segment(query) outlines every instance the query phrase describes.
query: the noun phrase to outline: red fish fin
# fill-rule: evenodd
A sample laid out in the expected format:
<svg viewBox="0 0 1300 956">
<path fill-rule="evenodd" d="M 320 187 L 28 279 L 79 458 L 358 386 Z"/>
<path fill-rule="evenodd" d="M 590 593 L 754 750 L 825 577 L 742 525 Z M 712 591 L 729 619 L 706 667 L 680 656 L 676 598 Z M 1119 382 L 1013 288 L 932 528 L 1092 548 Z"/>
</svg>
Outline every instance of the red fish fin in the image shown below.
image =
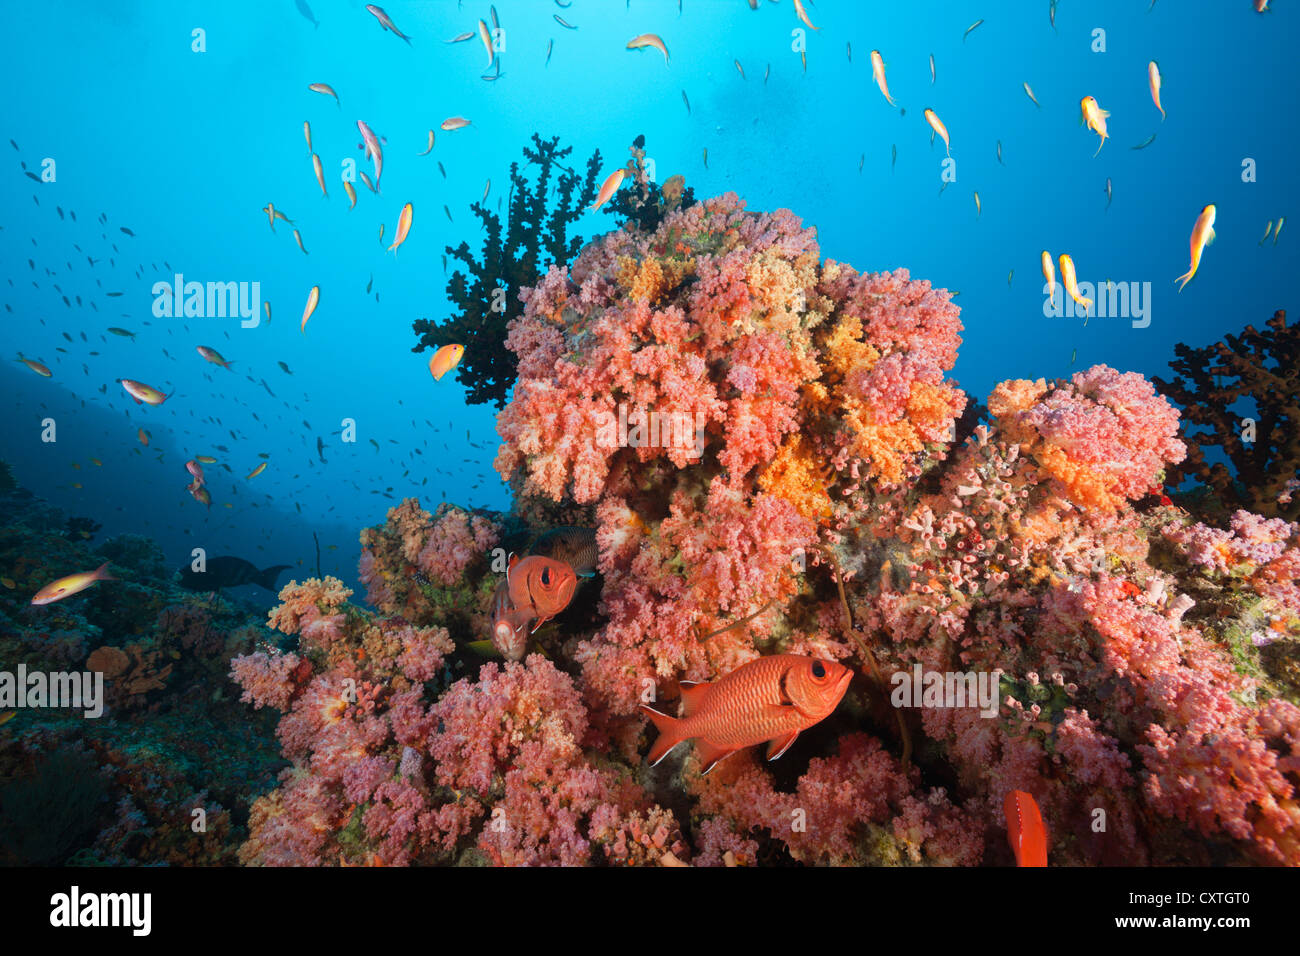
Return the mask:
<svg viewBox="0 0 1300 956">
<path fill-rule="evenodd" d="M 534 633 L 545 623 L 550 619 L 544 616 L 539 618 L 536 625 L 532 629 L 529 634 Z"/>
<path fill-rule="evenodd" d="M 688 681 L 680 681 L 679 685 L 684 707 L 684 717 L 690 717 L 700 708 L 711 684 Z"/>
<path fill-rule="evenodd" d="M 717 763 L 734 753 L 736 748 L 731 748 L 724 746 L 712 744 L 702 738 L 696 742 L 696 754 L 702 769 L 702 774 L 707 774 L 715 767 Z"/>
<path fill-rule="evenodd" d="M 119 580 L 108 573 L 109 562 L 104 562 L 94 573 L 95 579 L 101 581 L 112 581 Z"/>
<path fill-rule="evenodd" d="M 1031 795 L 1023 791 L 1009 791 L 1004 800 L 1004 813 L 1006 818 L 1008 837 L 1019 867 L 1047 867 L 1047 832 L 1036 802 Z"/>
<path fill-rule="evenodd" d="M 646 705 L 640 705 L 639 710 L 653 722 L 659 734 L 647 757 L 648 762 L 653 766 L 662 760 L 671 750 L 685 739 L 681 734 L 679 720 L 654 710 Z"/>
<path fill-rule="evenodd" d="M 795 741 L 799 735 L 799 731 L 795 731 L 786 735 L 773 738 L 769 743 L 767 753 L 767 759 L 771 761 L 775 760 L 784 754 Z"/>
</svg>

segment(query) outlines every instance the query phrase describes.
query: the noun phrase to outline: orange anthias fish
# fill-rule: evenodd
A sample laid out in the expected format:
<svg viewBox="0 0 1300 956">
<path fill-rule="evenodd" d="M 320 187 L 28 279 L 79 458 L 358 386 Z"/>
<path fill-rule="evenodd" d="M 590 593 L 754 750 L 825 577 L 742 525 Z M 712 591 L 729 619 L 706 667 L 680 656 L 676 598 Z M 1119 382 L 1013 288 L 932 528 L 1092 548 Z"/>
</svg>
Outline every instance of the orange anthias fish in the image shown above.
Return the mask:
<svg viewBox="0 0 1300 956">
<path fill-rule="evenodd" d="M 1086 314 L 1093 304 L 1091 299 L 1081 295 L 1077 283 L 1075 267 L 1071 256 L 1067 254 L 1061 254 L 1059 258 L 1061 273 L 1062 283 L 1066 292 L 1074 302 L 1083 308 Z"/>
<path fill-rule="evenodd" d="M 440 124 L 440 128 L 445 131 L 452 131 L 464 128 L 470 125 L 470 121 L 462 117 L 454 116 L 446 119 Z"/>
<path fill-rule="evenodd" d="M 431 358 L 429 365 L 430 371 L 435 380 L 439 380 L 448 372 L 455 368 L 459 363 L 465 350 L 463 345 L 454 344 L 444 346 L 438 349 Z"/>
<path fill-rule="evenodd" d="M 878 50 L 872 50 L 870 56 L 873 77 L 877 85 L 891 107 L 896 105 L 891 96 L 888 89 L 885 73 L 885 66 L 881 55 Z"/>
<path fill-rule="evenodd" d="M 1048 250 L 1043 250 L 1041 256 L 1041 263 L 1042 273 L 1047 283 L 1048 289 L 1049 299 L 1054 300 L 1054 296 L 1056 285 L 1056 280 L 1055 269 L 1052 257 Z"/>
<path fill-rule="evenodd" d="M 563 611 L 571 601 L 577 586 L 577 576 L 567 563 L 536 555 L 520 559 L 512 554 L 506 574 L 509 601 L 515 610 L 531 619 L 536 616 L 535 631 L 551 618 Z"/>
<path fill-rule="evenodd" d="M 478 22 L 478 33 L 488 55 L 489 59 L 485 69 L 491 68 L 495 60 L 495 52 L 491 37 L 486 23 L 481 18 Z"/>
<path fill-rule="evenodd" d="M 376 17 L 380 24 L 384 29 L 392 32 L 410 45 L 410 38 L 399 30 L 393 22 L 391 18 L 382 8 L 374 4 L 366 4 L 366 10 Z"/>
<path fill-rule="evenodd" d="M 1195 275 L 1199 267 L 1204 248 L 1214 240 L 1215 234 L 1213 226 L 1216 218 L 1216 208 L 1215 204 L 1208 204 L 1202 211 L 1196 222 L 1190 238 L 1190 264 L 1188 272 L 1174 280 L 1180 282 L 1179 293 Z"/>
<path fill-rule="evenodd" d="M 160 405 L 165 401 L 167 396 L 156 389 L 146 384 L 132 380 L 120 379 L 119 381 L 127 392 L 139 403 L 145 403 L 153 405 Z"/>
<path fill-rule="evenodd" d="M 657 34 L 648 33 L 639 35 L 628 41 L 627 46 L 627 50 L 636 49 L 653 48 L 658 50 L 663 54 L 666 67 L 669 62 L 669 55 L 664 42 Z"/>
<path fill-rule="evenodd" d="M 933 110 L 927 108 L 924 112 L 925 119 L 934 131 L 943 139 L 947 153 L 950 157 L 950 141 L 948 132 L 945 126 Z"/>
<path fill-rule="evenodd" d="M 305 332 L 305 327 L 315 310 L 319 302 L 320 296 L 320 290 L 319 286 L 313 286 L 309 293 L 300 326 L 300 332 Z"/>
<path fill-rule="evenodd" d="M 312 152 L 311 158 L 316 179 L 322 191 L 323 198 L 328 196 L 324 177 L 322 164 L 318 155 Z"/>
<path fill-rule="evenodd" d="M 407 237 L 413 218 L 413 203 L 407 203 L 403 208 L 400 214 L 394 241 L 387 250 L 396 253 L 397 248 L 404 242 Z"/>
<path fill-rule="evenodd" d="M 795 655 L 773 655 L 744 664 L 713 683 L 681 682 L 684 716 L 676 719 L 642 705 L 639 710 L 651 719 L 660 733 L 647 758 L 652 765 L 659 763 L 678 743 L 696 738 L 696 753 L 705 774 L 720 761 L 740 749 L 768 741 L 768 760 L 779 758 L 794 742 L 799 733 L 826 718 L 839 705 L 852 677 L 852 671 L 837 662 Z"/>
<path fill-rule="evenodd" d="M 1019 867 L 1047 867 L 1047 832 L 1038 806 L 1030 793 L 1014 790 L 1008 792 L 1004 800 L 1004 811 L 1009 841 Z"/>
<path fill-rule="evenodd" d="M 1157 62 L 1153 60 L 1149 62 L 1148 69 L 1149 87 L 1153 102 L 1162 115 L 1162 123 L 1165 118 L 1165 112 L 1160 101 L 1160 92 L 1162 80 Z"/>
<path fill-rule="evenodd" d="M 92 571 L 75 573 L 59 579 L 43 587 L 31 600 L 31 605 L 47 605 L 71 596 L 87 589 L 97 582 L 118 580 L 108 573 L 109 562 Z"/>
<path fill-rule="evenodd" d="M 626 174 L 626 168 L 620 168 L 608 176 L 602 185 L 594 203 L 588 209 L 597 209 L 610 199 L 618 190 Z"/>
<path fill-rule="evenodd" d="M 1101 141 L 1095 156 L 1099 153 L 1108 137 L 1106 119 L 1110 115 L 1108 111 L 1101 109 L 1094 96 L 1085 96 L 1081 101 L 1081 122 L 1087 125 L 1089 129 L 1099 134 Z"/>
<path fill-rule="evenodd" d="M 230 370 L 230 365 L 218 351 L 212 348 L 200 345 L 196 347 L 197 352 L 208 362 Z"/>
</svg>

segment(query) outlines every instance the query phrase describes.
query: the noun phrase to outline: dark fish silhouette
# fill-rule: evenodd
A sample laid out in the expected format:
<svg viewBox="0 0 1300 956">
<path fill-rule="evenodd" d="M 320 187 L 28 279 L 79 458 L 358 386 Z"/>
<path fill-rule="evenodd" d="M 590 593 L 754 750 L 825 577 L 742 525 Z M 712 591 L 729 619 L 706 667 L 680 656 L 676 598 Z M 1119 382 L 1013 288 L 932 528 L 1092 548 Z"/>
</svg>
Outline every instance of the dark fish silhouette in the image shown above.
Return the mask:
<svg viewBox="0 0 1300 956">
<path fill-rule="evenodd" d="M 312 11 L 305 0 L 295 0 L 295 5 L 299 13 L 310 22 L 312 23 L 315 28 L 319 29 L 319 23 L 315 18 Z"/>
<path fill-rule="evenodd" d="M 279 574 L 290 568 L 290 565 L 279 565 L 260 570 L 250 562 L 234 556 L 219 556 L 207 560 L 205 572 L 195 572 L 189 564 L 180 570 L 180 586 L 193 591 L 213 591 L 248 584 L 255 584 L 273 592 Z"/>
</svg>

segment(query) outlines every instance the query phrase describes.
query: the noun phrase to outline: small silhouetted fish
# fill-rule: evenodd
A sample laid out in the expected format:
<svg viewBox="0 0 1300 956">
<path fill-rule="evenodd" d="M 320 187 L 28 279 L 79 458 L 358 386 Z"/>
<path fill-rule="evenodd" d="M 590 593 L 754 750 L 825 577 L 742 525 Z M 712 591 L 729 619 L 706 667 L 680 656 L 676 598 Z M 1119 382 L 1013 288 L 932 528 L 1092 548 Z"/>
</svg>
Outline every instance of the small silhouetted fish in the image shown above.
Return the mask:
<svg viewBox="0 0 1300 956">
<path fill-rule="evenodd" d="M 285 362 L 279 360 L 278 364 L 281 369 L 287 374 L 293 375 Z"/>
<path fill-rule="evenodd" d="M 128 228 L 123 226 L 124 227 L 120 227 L 120 231 L 125 234 L 131 237 L 135 237 L 133 231 Z"/>
<path fill-rule="evenodd" d="M 25 172 L 26 176 L 36 182 L 41 182 L 40 178 L 33 173 L 29 171 Z"/>
<path fill-rule="evenodd" d="M 441 174 L 446 180 L 447 176 L 443 164 L 439 161 L 437 164 Z"/>
<path fill-rule="evenodd" d="M 11 138 L 9 141 L 14 150 L 17 151 L 19 150 L 18 144 Z"/>
<path fill-rule="evenodd" d="M 260 570 L 250 562 L 234 556 L 218 556 L 207 559 L 204 572 L 195 572 L 190 564 L 180 569 L 180 585 L 188 590 L 197 591 L 217 590 L 248 584 L 255 584 L 270 591 L 275 591 L 276 580 L 282 571 L 289 569 L 291 565 L 277 565 Z"/>
<path fill-rule="evenodd" d="M 312 23 L 315 28 L 319 29 L 319 23 L 315 18 L 311 9 L 304 0 L 295 0 L 295 5 L 299 13 L 310 22 Z"/>
<path fill-rule="evenodd" d="M 322 438 L 318 436 L 317 441 L 317 449 L 319 458 L 322 463 L 327 463 L 323 455 L 323 442 Z"/>
</svg>

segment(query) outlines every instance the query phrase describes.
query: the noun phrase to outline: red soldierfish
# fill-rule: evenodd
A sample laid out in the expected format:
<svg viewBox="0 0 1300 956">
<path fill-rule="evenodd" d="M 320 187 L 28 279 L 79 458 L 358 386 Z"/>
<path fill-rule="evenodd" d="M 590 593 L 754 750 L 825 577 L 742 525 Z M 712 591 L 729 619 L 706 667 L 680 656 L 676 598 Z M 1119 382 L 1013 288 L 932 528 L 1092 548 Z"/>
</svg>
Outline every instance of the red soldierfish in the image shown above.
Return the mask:
<svg viewBox="0 0 1300 956">
<path fill-rule="evenodd" d="M 561 612 L 568 606 L 576 590 L 577 578 L 572 568 L 566 563 L 540 556 L 530 556 L 521 560 L 512 554 L 506 574 L 509 602 L 519 612 L 538 619 L 533 628 L 534 632 L 548 620 Z"/>
<path fill-rule="evenodd" d="M 492 627 L 491 642 L 506 660 L 518 661 L 522 659 L 526 651 L 528 636 L 528 624 L 531 619 L 531 614 L 516 609 L 510 602 L 508 584 L 503 580 L 494 594 L 492 606 Z"/>
<path fill-rule="evenodd" d="M 1038 806 L 1031 795 L 1024 791 L 1014 790 L 1008 792 L 1004 800 L 1004 810 L 1009 841 L 1019 867 L 1047 867 L 1047 832 Z"/>
<path fill-rule="evenodd" d="M 377 5 L 373 4 L 366 4 L 366 10 L 376 17 L 383 28 L 392 32 L 410 45 L 410 38 L 399 30 L 385 11 Z"/>
<path fill-rule="evenodd" d="M 381 146 L 377 137 L 364 121 L 358 120 L 357 125 L 361 133 L 366 154 L 373 158 L 375 174 L 373 190 L 377 192 L 382 173 L 383 159 Z"/>
<path fill-rule="evenodd" d="M 773 655 L 744 664 L 713 683 L 681 682 L 684 716 L 676 719 L 642 705 L 639 709 L 652 720 L 660 734 L 647 758 L 654 765 L 681 742 L 695 738 L 697 755 L 705 774 L 720 761 L 738 750 L 768 741 L 768 760 L 777 759 L 793 744 L 799 733 L 826 718 L 836 708 L 847 689 L 853 672 L 837 662 L 795 655 Z"/>
</svg>

